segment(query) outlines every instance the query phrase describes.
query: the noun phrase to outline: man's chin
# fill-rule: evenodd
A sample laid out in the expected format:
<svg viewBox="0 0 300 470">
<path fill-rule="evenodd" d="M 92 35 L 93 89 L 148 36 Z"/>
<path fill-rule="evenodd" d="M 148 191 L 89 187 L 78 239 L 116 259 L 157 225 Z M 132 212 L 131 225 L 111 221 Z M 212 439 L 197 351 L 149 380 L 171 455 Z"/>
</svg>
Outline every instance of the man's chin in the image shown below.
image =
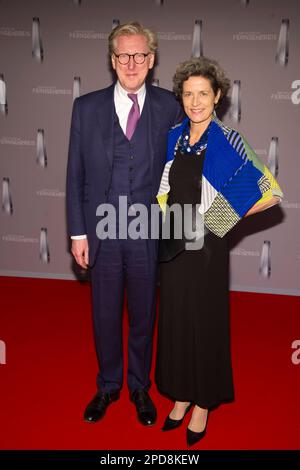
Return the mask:
<svg viewBox="0 0 300 470">
<path fill-rule="evenodd" d="M 135 93 L 137 91 L 141 88 L 142 84 L 131 83 L 127 83 L 125 87 L 126 90 L 131 93 Z"/>
</svg>

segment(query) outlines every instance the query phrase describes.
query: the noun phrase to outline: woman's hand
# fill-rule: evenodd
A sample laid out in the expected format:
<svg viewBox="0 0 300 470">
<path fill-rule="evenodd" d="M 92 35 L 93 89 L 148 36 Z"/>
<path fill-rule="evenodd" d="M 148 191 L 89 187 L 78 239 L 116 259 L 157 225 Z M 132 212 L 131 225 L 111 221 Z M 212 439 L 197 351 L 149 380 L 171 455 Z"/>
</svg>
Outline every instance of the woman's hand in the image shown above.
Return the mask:
<svg viewBox="0 0 300 470">
<path fill-rule="evenodd" d="M 262 211 L 267 209 L 279 203 L 281 199 L 279 197 L 273 196 L 270 200 L 264 203 L 256 204 L 246 213 L 244 217 L 246 217 Z"/>
</svg>

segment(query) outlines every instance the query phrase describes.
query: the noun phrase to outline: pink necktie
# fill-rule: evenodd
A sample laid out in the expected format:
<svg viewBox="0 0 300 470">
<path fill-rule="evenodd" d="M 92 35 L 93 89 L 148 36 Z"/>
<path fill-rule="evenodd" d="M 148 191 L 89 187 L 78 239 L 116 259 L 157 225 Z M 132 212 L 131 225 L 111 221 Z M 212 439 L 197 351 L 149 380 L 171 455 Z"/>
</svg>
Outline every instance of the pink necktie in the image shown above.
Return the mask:
<svg viewBox="0 0 300 470">
<path fill-rule="evenodd" d="M 128 92 L 128 96 L 133 102 L 133 104 L 128 115 L 128 117 L 126 129 L 126 135 L 129 141 L 131 139 L 136 127 L 138 120 L 140 116 L 139 104 L 138 103 L 137 94 L 129 93 Z"/>
</svg>

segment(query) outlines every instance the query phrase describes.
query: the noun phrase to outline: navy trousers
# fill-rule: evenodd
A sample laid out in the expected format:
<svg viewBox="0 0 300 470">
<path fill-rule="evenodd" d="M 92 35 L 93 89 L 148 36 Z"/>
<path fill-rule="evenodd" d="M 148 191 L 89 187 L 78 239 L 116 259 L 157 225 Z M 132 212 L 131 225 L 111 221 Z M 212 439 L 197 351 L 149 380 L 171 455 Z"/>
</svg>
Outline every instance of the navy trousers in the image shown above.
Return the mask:
<svg viewBox="0 0 300 470">
<path fill-rule="evenodd" d="M 155 252 L 155 240 L 134 239 L 118 240 L 109 239 L 101 241 L 100 250 L 95 264 L 91 271 L 93 306 L 93 316 L 96 347 L 100 370 L 97 377 L 97 385 L 99 389 L 109 392 L 119 390 L 122 386 L 123 378 L 122 314 L 124 298 L 124 292 L 126 288 L 127 295 L 129 322 L 127 386 L 131 392 L 139 388 L 147 390 L 150 386 L 150 373 L 152 350 L 152 339 L 155 314 L 155 306 L 157 271 L 157 264 Z"/>
</svg>

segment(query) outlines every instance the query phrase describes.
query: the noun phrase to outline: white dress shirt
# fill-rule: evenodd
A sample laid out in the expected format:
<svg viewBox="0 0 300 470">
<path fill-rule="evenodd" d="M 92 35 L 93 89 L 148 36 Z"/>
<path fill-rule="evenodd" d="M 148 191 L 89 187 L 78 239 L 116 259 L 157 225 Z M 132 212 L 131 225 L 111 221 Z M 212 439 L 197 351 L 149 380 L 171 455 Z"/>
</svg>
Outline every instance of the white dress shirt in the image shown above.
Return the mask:
<svg viewBox="0 0 300 470">
<path fill-rule="evenodd" d="M 126 134 L 126 130 L 128 115 L 130 111 L 133 104 L 132 100 L 127 96 L 127 92 L 121 85 L 119 81 L 117 81 L 114 91 L 114 101 L 116 113 L 118 117 L 120 125 L 125 135 Z M 138 102 L 141 115 L 144 104 L 146 93 L 146 87 L 144 83 L 142 86 L 136 93 L 138 97 Z"/>
<path fill-rule="evenodd" d="M 114 102 L 116 113 L 118 117 L 120 125 L 125 135 L 126 134 L 126 130 L 128 115 L 130 111 L 133 104 L 132 100 L 127 96 L 127 92 L 121 85 L 119 81 L 117 81 L 114 90 Z M 146 87 L 144 83 L 142 86 L 136 93 L 138 96 L 138 102 L 140 110 L 140 115 L 142 112 L 146 95 Z M 75 236 L 71 236 L 71 239 L 85 239 L 88 237 L 85 235 L 79 235 Z"/>
</svg>

